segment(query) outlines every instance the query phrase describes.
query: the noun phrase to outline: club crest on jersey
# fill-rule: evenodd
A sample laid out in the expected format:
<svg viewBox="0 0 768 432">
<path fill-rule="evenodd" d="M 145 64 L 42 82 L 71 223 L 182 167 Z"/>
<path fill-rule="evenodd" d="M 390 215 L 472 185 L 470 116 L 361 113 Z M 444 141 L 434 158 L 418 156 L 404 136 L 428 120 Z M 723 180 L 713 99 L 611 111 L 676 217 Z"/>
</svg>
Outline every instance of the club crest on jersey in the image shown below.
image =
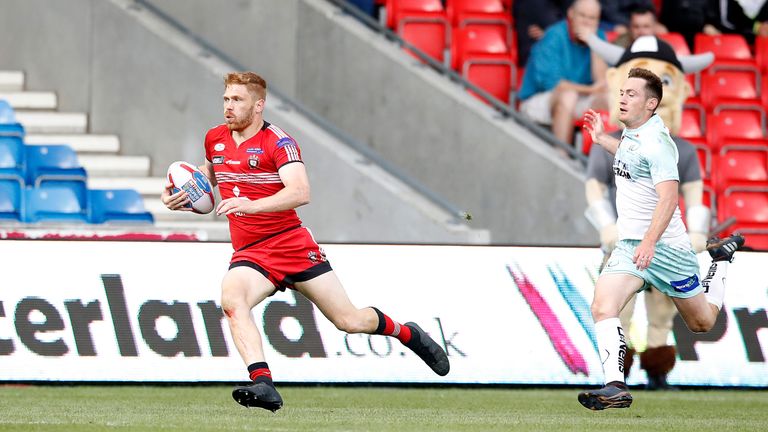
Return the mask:
<svg viewBox="0 0 768 432">
<path fill-rule="evenodd" d="M 215 143 L 214 150 L 217 151 L 221 151 L 225 149 L 225 144 L 223 143 L 217 143 L 216 145 Z"/>
<path fill-rule="evenodd" d="M 225 158 L 223 157 L 225 156 L 215 156 L 212 158 L 212 162 L 214 165 L 218 165 L 223 163 Z"/>
<path fill-rule="evenodd" d="M 259 164 L 259 157 L 255 155 L 251 155 L 248 160 L 248 164 L 250 168 L 257 168 Z"/>
<path fill-rule="evenodd" d="M 259 148 L 247 148 L 246 151 L 246 153 L 260 154 L 263 154 L 263 149 Z"/>
</svg>

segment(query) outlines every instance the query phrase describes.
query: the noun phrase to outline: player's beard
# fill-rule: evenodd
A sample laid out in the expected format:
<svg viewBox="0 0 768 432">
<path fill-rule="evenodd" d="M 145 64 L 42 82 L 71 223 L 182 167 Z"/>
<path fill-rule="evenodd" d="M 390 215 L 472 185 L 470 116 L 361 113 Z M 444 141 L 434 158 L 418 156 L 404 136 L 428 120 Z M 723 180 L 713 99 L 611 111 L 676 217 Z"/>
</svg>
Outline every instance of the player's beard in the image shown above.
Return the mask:
<svg viewBox="0 0 768 432">
<path fill-rule="evenodd" d="M 253 113 L 255 108 L 255 104 L 250 107 L 250 109 L 242 116 L 235 116 L 233 120 L 227 123 L 227 125 L 230 131 L 235 131 L 239 132 L 243 130 L 250 125 L 253 121 Z"/>
</svg>

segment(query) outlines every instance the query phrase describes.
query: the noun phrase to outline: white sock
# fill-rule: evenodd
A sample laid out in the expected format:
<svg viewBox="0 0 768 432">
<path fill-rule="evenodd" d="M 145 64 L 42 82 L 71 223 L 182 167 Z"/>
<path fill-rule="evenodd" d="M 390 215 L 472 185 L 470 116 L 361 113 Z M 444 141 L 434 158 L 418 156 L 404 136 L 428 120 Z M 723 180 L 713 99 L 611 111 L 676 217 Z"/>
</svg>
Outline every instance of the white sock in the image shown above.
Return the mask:
<svg viewBox="0 0 768 432">
<path fill-rule="evenodd" d="M 729 261 L 718 261 L 712 263 L 705 277 L 702 281 L 702 285 L 705 290 L 705 296 L 708 302 L 716 306 L 718 310 L 722 308 L 725 290 L 725 285 L 728 265 Z"/>
<path fill-rule="evenodd" d="M 595 323 L 595 331 L 606 383 L 614 381 L 624 382 L 624 360 L 627 348 L 624 333 L 619 318 L 609 318 Z"/>
</svg>

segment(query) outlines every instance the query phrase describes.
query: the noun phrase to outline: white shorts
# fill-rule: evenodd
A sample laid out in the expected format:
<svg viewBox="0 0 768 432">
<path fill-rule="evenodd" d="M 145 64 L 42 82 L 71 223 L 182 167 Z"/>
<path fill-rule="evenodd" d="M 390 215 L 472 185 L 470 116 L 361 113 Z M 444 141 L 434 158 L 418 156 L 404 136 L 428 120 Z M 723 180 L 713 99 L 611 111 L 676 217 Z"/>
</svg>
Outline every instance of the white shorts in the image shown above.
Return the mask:
<svg viewBox="0 0 768 432">
<path fill-rule="evenodd" d="M 552 114 L 551 116 L 552 107 L 551 100 L 554 89 L 549 91 L 535 94 L 520 103 L 520 109 L 521 113 L 537 123 L 547 125 L 551 125 L 552 121 Z M 590 94 L 588 95 L 580 95 L 572 113 L 573 119 L 580 119 L 585 111 L 593 105 L 594 99 L 594 95 Z"/>
</svg>

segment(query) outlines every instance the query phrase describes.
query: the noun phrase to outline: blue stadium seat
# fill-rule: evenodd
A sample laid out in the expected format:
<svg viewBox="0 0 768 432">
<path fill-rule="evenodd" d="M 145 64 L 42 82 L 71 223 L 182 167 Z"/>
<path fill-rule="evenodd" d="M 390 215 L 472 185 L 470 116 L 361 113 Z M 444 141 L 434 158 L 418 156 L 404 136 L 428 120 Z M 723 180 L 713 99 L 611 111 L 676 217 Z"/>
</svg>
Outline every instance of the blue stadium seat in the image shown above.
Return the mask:
<svg viewBox="0 0 768 432">
<path fill-rule="evenodd" d="M 8 102 L 4 99 L 0 99 L 0 124 L 10 124 L 17 123 L 14 110 Z"/>
<path fill-rule="evenodd" d="M 85 170 L 79 163 L 76 152 L 69 145 L 30 145 L 26 147 L 26 165 L 27 163 L 26 176 L 27 184 L 39 187 L 43 182 L 52 181 L 77 181 L 82 182 L 85 186 L 87 179 L 87 174 Z"/>
<path fill-rule="evenodd" d="M 25 131 L 23 127 L 20 123 L 0 123 L 0 136 L 15 136 L 19 137 L 23 139 L 25 135 Z"/>
<path fill-rule="evenodd" d="M 6 221 L 8 220 L 23 221 L 23 199 L 22 188 L 19 182 L 14 180 L 0 180 L 0 220 Z"/>
<path fill-rule="evenodd" d="M 18 181 L 23 186 L 25 182 L 25 164 L 24 162 L 26 153 L 24 144 L 21 138 L 16 136 L 0 136 L 0 179 L 12 179 Z"/>
<path fill-rule="evenodd" d="M 25 191 L 26 211 L 24 221 L 32 223 L 45 222 L 88 223 L 86 210 L 82 205 L 75 192 L 69 188 L 51 186 L 42 188 L 27 188 Z"/>
<path fill-rule="evenodd" d="M 347 0 L 351 3 L 358 7 L 362 11 L 373 18 L 376 14 L 376 8 L 377 10 L 376 0 Z"/>
<path fill-rule="evenodd" d="M 154 219 L 151 213 L 146 211 L 142 197 L 136 190 L 130 189 L 116 189 L 112 190 L 88 190 L 88 205 L 89 219 L 90 223 L 98 224 L 114 222 L 121 223 L 145 223 L 154 224 Z"/>
</svg>

